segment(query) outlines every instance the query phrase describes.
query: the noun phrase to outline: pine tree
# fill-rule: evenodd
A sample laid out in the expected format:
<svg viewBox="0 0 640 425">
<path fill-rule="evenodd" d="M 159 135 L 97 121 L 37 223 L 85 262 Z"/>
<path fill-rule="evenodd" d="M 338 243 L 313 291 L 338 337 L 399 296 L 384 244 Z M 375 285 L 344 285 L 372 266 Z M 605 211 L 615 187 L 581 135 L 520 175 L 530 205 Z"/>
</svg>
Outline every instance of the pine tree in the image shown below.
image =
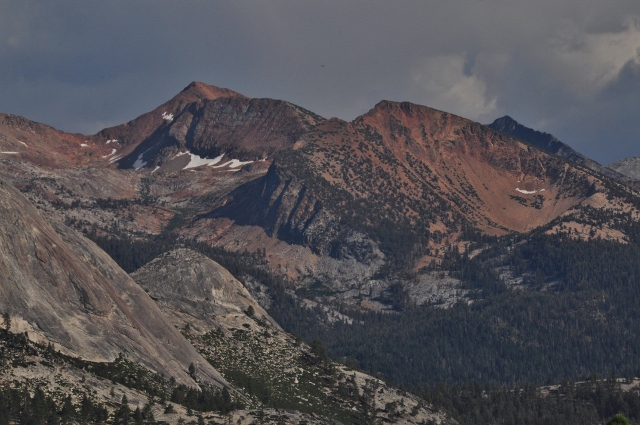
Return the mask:
<svg viewBox="0 0 640 425">
<path fill-rule="evenodd" d="M 613 418 L 608 421 L 606 425 L 631 425 L 629 421 L 626 417 L 621 414 L 616 414 Z"/>
<path fill-rule="evenodd" d="M 11 321 L 10 316 L 8 312 L 4 312 L 2 316 L 3 318 L 4 325 L 6 330 L 9 331 L 11 327 Z"/>
<path fill-rule="evenodd" d="M 114 420 L 113 425 L 128 425 L 131 423 L 130 418 L 131 412 L 126 395 L 123 395 L 121 403 L 121 407 L 115 412 L 114 416 Z"/>
</svg>

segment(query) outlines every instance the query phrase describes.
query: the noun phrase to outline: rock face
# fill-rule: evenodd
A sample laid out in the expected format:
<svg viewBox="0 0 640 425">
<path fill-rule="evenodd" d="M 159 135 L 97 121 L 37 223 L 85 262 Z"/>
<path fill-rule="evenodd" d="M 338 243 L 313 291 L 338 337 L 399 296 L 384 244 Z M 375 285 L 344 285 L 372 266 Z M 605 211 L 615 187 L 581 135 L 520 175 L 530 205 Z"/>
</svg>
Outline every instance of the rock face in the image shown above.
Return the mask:
<svg viewBox="0 0 640 425">
<path fill-rule="evenodd" d="M 187 372 L 190 363 L 200 364 L 200 379 L 224 386 L 225 380 L 197 352 L 165 318 L 151 298 L 105 253 L 94 244 L 63 225 L 51 225 L 29 202 L 21 193 L 4 181 L 0 181 L 0 300 L 0 310 L 9 313 L 18 330 L 27 330 L 31 338 L 54 342 L 57 347 L 70 354 L 94 361 L 111 361 L 121 352 L 133 360 L 186 384 L 195 385 Z"/>
<path fill-rule="evenodd" d="M 626 176 L 635 181 L 640 181 L 640 157 L 632 157 L 623 159 L 610 164 L 607 167 L 621 174 Z"/>
<path fill-rule="evenodd" d="M 183 317 L 174 321 L 178 323 L 188 323 L 204 333 L 213 330 L 220 326 L 220 320 L 226 316 L 243 315 L 251 308 L 255 317 L 262 318 L 276 328 L 280 327 L 252 297 L 245 287 L 224 268 L 214 261 L 201 254 L 189 249 L 177 249 L 164 254 L 134 272 L 131 276 L 161 307 L 169 317 Z"/>
<path fill-rule="evenodd" d="M 571 161 L 614 179 L 623 182 L 627 182 L 623 174 L 610 166 L 606 167 L 590 159 L 576 151 L 572 148 L 559 140 L 554 136 L 548 133 L 540 132 L 522 125 L 512 118 L 507 115 L 496 120 L 488 126 L 498 131 L 504 132 L 529 143 L 539 148 L 567 159 Z"/>
</svg>

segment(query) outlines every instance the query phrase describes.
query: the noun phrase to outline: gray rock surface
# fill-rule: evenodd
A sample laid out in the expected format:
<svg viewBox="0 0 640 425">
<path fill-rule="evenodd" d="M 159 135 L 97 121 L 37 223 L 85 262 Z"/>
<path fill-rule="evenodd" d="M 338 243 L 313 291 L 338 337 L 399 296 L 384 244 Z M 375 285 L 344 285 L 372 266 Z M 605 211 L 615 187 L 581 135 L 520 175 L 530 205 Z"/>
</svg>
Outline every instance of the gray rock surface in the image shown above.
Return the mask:
<svg viewBox="0 0 640 425">
<path fill-rule="evenodd" d="M 155 303 L 108 255 L 93 243 L 61 224 L 51 225 L 18 190 L 0 179 L 0 311 L 9 313 L 14 324 L 29 332 L 29 338 L 52 342 L 62 351 L 93 361 L 112 361 L 121 351 L 131 359 L 168 376 L 174 376 L 179 383 L 195 385 L 187 372 L 190 363 L 200 363 L 199 378 L 220 385 L 226 384 L 221 375 L 200 356 L 192 345 L 167 321 Z"/>
<path fill-rule="evenodd" d="M 220 326 L 221 317 L 243 314 L 251 307 L 256 317 L 265 318 L 273 327 L 280 328 L 277 324 L 255 300 L 240 281 L 236 279 L 223 267 L 209 258 L 192 250 L 184 248 L 166 252 L 130 275 L 156 301 L 168 316 L 182 316 L 182 320 L 177 320 L 178 323 L 188 323 L 204 333 Z"/>
<path fill-rule="evenodd" d="M 620 160 L 610 164 L 607 167 L 636 181 L 640 181 L 640 157 L 632 157 Z"/>
</svg>

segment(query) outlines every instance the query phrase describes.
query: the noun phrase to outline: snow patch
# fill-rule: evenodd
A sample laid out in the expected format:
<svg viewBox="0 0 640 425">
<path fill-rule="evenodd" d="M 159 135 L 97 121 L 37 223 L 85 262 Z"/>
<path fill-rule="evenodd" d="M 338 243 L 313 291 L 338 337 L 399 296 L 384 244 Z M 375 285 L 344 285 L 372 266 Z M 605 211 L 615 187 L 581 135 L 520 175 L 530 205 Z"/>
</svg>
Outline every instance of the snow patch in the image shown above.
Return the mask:
<svg viewBox="0 0 640 425">
<path fill-rule="evenodd" d="M 4 151 L 0 152 L 0 154 L 19 154 L 19 152 L 9 151 Z"/>
<path fill-rule="evenodd" d="M 142 160 L 142 153 L 136 160 L 133 165 L 133 166 L 134 169 L 138 169 L 142 167 L 146 166 L 147 162 Z"/>
<path fill-rule="evenodd" d="M 28 146 L 25 142 L 20 141 L 18 142 L 22 144 L 26 147 L 28 147 Z"/>
<path fill-rule="evenodd" d="M 116 139 L 109 139 L 111 140 L 107 140 L 106 144 L 113 143 L 111 142 L 116 143 L 119 141 Z"/>
<path fill-rule="evenodd" d="M 213 167 L 211 168 L 221 168 L 227 166 L 230 168 L 235 168 L 254 162 L 252 161 L 240 161 L 236 159 L 233 159 L 221 165 Z"/>
<path fill-rule="evenodd" d="M 545 189 L 536 190 L 528 191 L 530 190 L 525 190 L 518 188 L 515 189 L 515 190 L 521 193 L 526 194 L 534 194 L 540 192 L 545 191 Z"/>
<path fill-rule="evenodd" d="M 89 145 L 85 143 L 83 143 L 79 146 L 83 147 L 87 147 Z"/>
<path fill-rule="evenodd" d="M 156 172 L 160 167 L 161 166 L 156 166 L 152 172 L 150 173 L 152 174 Z"/>
<path fill-rule="evenodd" d="M 109 160 L 109 163 L 113 163 L 121 159 L 122 157 L 123 156 L 119 155 L 115 157 L 114 157 Z"/>
<path fill-rule="evenodd" d="M 181 152 L 174 156 L 172 159 L 185 155 L 189 155 L 190 159 L 189 163 L 182 169 L 184 170 L 204 166 L 209 166 L 213 168 L 224 168 L 222 167 L 236 168 L 249 163 L 251 163 L 254 161 L 240 161 L 236 159 L 232 159 L 228 161 L 221 165 L 214 165 L 220 163 L 222 159 L 225 155 L 225 152 L 214 158 L 204 158 L 198 155 L 192 153 L 188 151 L 185 152 Z M 236 169 L 231 171 L 237 171 Z"/>
<path fill-rule="evenodd" d="M 212 159 L 207 158 L 203 158 L 197 155 L 187 152 L 190 156 L 190 163 L 182 169 L 187 169 L 194 168 L 206 165 L 207 166 L 212 166 L 216 164 L 222 160 L 224 153 L 219 156 Z"/>
<path fill-rule="evenodd" d="M 118 149 L 112 149 L 112 152 L 109 154 L 101 157 L 103 158 L 107 158 L 115 154 L 117 150 Z"/>
<path fill-rule="evenodd" d="M 150 150 L 148 148 L 147 150 L 141 153 L 136 160 L 133 165 L 134 170 L 135 169 L 138 169 L 147 165 L 147 162 L 143 160 L 143 155 Z"/>
<path fill-rule="evenodd" d="M 162 118 L 170 122 L 173 120 L 174 116 L 173 114 L 165 112 L 162 113 Z"/>
</svg>

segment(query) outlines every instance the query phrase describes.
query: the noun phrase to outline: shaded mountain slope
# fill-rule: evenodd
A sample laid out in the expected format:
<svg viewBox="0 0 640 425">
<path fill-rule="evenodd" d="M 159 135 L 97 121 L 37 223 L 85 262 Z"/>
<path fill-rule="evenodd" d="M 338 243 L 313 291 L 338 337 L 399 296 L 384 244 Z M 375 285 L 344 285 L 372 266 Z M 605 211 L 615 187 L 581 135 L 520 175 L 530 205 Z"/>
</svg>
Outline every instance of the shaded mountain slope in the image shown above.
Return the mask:
<svg viewBox="0 0 640 425">
<path fill-rule="evenodd" d="M 602 174 L 610 178 L 623 182 L 627 182 L 623 174 L 610 167 L 603 166 L 578 152 L 549 133 L 540 132 L 522 125 L 508 115 L 497 119 L 488 126 L 498 131 L 504 132 L 546 151 L 557 155 Z"/>
<path fill-rule="evenodd" d="M 52 342 L 65 351 L 91 361 L 112 361 L 120 352 L 152 369 L 175 377 L 178 381 L 194 385 L 186 371 L 190 363 L 205 363 L 192 346 L 165 319 L 156 305 L 111 258 L 94 244 L 62 225 L 52 226 L 14 187 L 0 180 L 0 264 L 1 286 L 0 309 L 8 313 L 17 329 L 28 331 L 31 338 Z M 205 364 L 200 370 L 202 379 L 221 385 L 225 382 L 215 369 Z"/>
</svg>

